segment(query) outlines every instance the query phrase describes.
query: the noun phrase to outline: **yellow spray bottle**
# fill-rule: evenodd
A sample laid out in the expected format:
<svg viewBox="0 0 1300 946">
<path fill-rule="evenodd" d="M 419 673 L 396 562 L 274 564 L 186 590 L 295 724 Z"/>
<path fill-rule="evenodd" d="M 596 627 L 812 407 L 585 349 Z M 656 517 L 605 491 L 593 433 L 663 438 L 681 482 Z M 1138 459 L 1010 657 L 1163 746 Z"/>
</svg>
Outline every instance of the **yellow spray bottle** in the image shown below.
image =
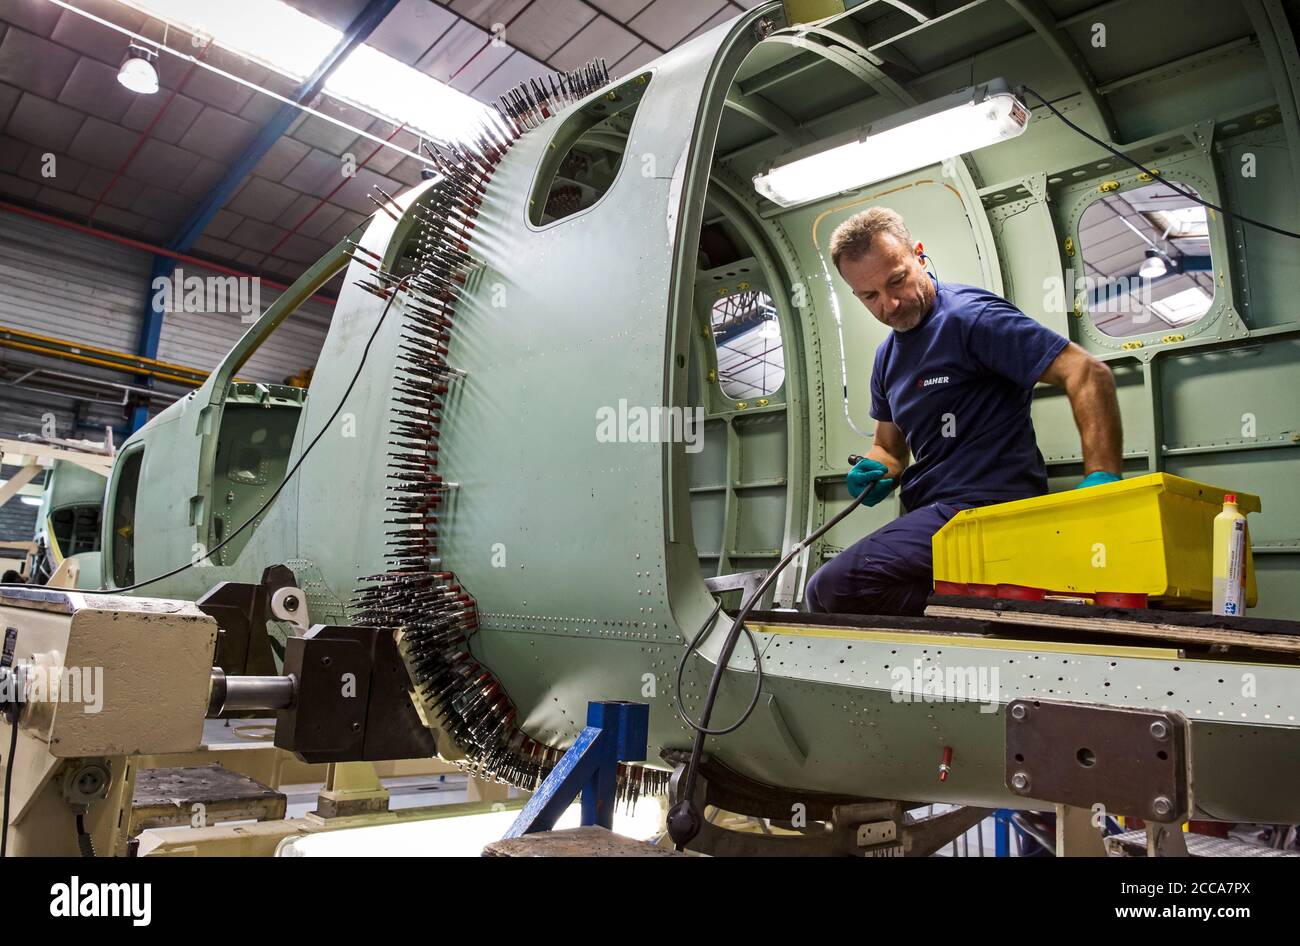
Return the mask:
<svg viewBox="0 0 1300 946">
<path fill-rule="evenodd" d="M 1216 516 L 1213 523 L 1213 554 L 1212 611 L 1217 615 L 1240 616 L 1245 613 L 1245 564 L 1246 516 L 1238 510 L 1236 494 L 1225 494 L 1223 511 Z"/>
</svg>

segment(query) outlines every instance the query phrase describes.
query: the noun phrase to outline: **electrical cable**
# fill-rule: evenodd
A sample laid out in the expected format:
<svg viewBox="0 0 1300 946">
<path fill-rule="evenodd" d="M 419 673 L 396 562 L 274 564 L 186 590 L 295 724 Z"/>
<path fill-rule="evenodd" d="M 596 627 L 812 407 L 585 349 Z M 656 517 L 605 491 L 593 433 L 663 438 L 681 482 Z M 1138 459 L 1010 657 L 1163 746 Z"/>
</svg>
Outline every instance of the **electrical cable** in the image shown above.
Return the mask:
<svg viewBox="0 0 1300 946">
<path fill-rule="evenodd" d="M 698 721 L 691 718 L 682 704 L 680 688 L 684 665 L 711 627 L 721 608 L 720 600 L 687 646 L 679 662 L 677 699 L 679 715 L 695 732 L 690 758 L 686 765 L 684 788 L 680 796 L 682 800 L 669 812 L 669 830 L 679 851 L 698 831 L 699 814 L 694 810 L 693 797 L 705 738 L 710 735 L 724 735 L 733 732 L 746 722 L 756 707 L 762 693 L 763 671 L 756 640 L 746 624 L 746 619 L 767 589 L 798 554 L 818 540 L 859 506 L 871 491 L 865 488 L 851 503 L 812 533 L 794 545 L 770 571 L 743 603 L 724 642 L 714 666 Z M 736 721 L 726 726 L 712 729 L 708 727 L 725 669 L 742 631 L 747 634 L 754 652 L 755 670 L 755 683 L 749 704 Z"/>
<path fill-rule="evenodd" d="M 719 599 L 709 618 L 704 623 L 689 644 L 678 665 L 676 700 L 679 716 L 694 730 L 709 735 L 725 735 L 740 727 L 752 712 L 756 705 L 762 690 L 762 670 L 756 638 L 747 626 L 742 628 L 750 643 L 756 667 L 756 680 L 753 696 L 747 708 L 735 724 L 717 729 L 708 729 L 706 722 L 697 722 L 691 718 L 685 708 L 681 693 L 682 680 L 687 659 L 697 647 L 721 609 L 722 603 Z"/>
<path fill-rule="evenodd" d="M 3 822 L 0 822 L 0 858 L 7 857 L 7 841 L 10 812 L 11 790 L 18 731 L 17 715 L 15 713 L 11 723 L 11 733 L 9 749 L 6 759 L 6 768 L 4 782 L 3 809 Z"/>
<path fill-rule="evenodd" d="M 76 590 L 82 594 L 119 594 L 140 589 L 176 575 L 197 566 L 198 562 L 209 558 L 223 548 L 255 521 L 265 513 L 307 458 L 342 410 L 361 374 L 373 343 L 398 293 L 415 274 L 411 273 L 401 279 L 393 286 L 391 295 L 385 305 L 373 330 L 368 338 L 353 376 L 334 410 L 318 432 L 267 499 L 249 518 L 214 547 L 198 557 L 178 567 L 150 579 L 125 586 L 101 590 Z M 0 588 L 11 587 L 31 588 L 31 585 L 0 584 Z"/>
<path fill-rule="evenodd" d="M 687 656 L 696 649 L 699 643 L 711 627 L 722 608 L 722 602 L 720 597 L 716 597 L 714 607 L 689 643 L 685 654 L 678 664 L 675 697 L 677 710 L 680 716 L 693 726 L 686 712 L 682 695 L 682 686 Z"/>
<path fill-rule="evenodd" d="M 763 594 L 795 556 L 817 540 L 859 506 L 868 491 L 866 489 L 846 507 L 811 534 L 792 547 L 788 553 L 767 573 L 762 581 L 743 604 L 737 615 L 714 670 L 699 723 L 692 719 L 682 705 L 680 687 L 685 663 L 696 649 L 721 609 L 721 600 L 688 645 L 679 662 L 678 673 L 678 710 L 683 720 L 700 736 L 729 734 L 739 728 L 751 715 L 761 694 L 763 673 L 756 639 L 745 623 L 747 617 Z M 754 655 L 756 674 L 754 693 L 747 708 L 734 723 L 714 729 L 708 728 L 708 721 L 721 679 L 721 674 L 742 631 L 748 635 Z"/>
<path fill-rule="evenodd" d="M 338 416 L 359 379 L 374 340 L 400 290 L 414 274 L 409 274 L 396 283 L 364 348 L 355 372 L 335 409 L 272 493 L 253 515 L 204 555 L 185 564 L 148 580 L 121 587 L 104 590 L 77 590 L 83 594 L 117 594 L 142 588 L 183 572 L 219 551 L 264 513 L 278 496 Z M 17 720 L 11 724 L 10 749 L 5 772 L 3 807 L 3 821 L 0 825 L 0 858 L 6 857 L 14 753 L 17 739 Z M 83 855 L 89 857 L 96 855 L 89 835 L 84 830 L 83 816 L 77 815 L 78 843 Z M 9 587 L 32 588 L 31 584 L 0 584 L 0 588 Z"/>
<path fill-rule="evenodd" d="M 1300 239 L 1300 234 L 1223 208 L 1202 198 L 1193 191 L 1184 189 L 1173 182 L 1166 180 L 1158 174 L 1101 139 L 1095 136 L 1064 116 L 1054 105 L 1031 87 L 1021 86 L 1021 90 L 1032 95 L 1047 108 L 1068 127 L 1120 159 L 1126 162 L 1177 193 L 1203 206 L 1216 211 L 1227 217 L 1291 238 Z"/>
<path fill-rule="evenodd" d="M 756 666 L 756 692 L 748 708 L 735 724 L 717 729 L 707 729 L 707 718 L 698 723 L 691 718 L 685 709 L 681 694 L 681 688 L 685 664 L 696 649 L 721 610 L 722 604 L 720 599 L 689 643 L 678 664 L 676 697 L 678 711 L 684 721 L 695 731 L 707 735 L 725 735 L 739 728 L 752 712 L 761 690 L 762 670 L 756 640 L 743 621 L 759 598 L 796 555 L 820 538 L 862 503 L 866 490 L 835 516 L 797 544 L 767 573 L 761 583 L 743 604 L 733 625 L 728 645 L 724 647 L 725 656 L 720 659 L 719 666 L 726 663 L 738 635 L 737 627 L 749 635 Z M 848 458 L 854 466 L 861 457 L 855 455 Z M 712 701 L 708 700 L 706 706 L 711 712 Z M 715 665 L 714 678 L 718 677 L 718 669 Z"/>
</svg>

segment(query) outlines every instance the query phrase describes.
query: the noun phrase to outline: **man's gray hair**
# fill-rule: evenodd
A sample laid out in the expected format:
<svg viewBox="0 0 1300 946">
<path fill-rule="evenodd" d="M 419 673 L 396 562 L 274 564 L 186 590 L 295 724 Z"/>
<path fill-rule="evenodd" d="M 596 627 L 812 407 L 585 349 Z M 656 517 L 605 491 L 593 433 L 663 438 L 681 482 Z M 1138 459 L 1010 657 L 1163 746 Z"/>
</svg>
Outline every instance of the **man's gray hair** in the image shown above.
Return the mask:
<svg viewBox="0 0 1300 946">
<path fill-rule="evenodd" d="M 912 241 L 911 234 L 899 213 L 887 207 L 875 206 L 854 215 L 837 227 L 831 237 L 830 248 L 833 265 L 838 269 L 843 259 L 857 260 L 871 250 L 873 242 L 878 234 L 888 233 L 910 248 Z"/>
</svg>

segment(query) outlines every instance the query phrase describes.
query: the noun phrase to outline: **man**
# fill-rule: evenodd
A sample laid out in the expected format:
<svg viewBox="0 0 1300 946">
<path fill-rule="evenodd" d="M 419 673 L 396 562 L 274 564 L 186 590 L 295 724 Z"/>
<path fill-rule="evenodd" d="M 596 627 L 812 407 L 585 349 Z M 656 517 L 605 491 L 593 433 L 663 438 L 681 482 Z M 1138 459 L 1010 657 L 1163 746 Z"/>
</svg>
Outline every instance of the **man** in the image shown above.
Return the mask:
<svg viewBox="0 0 1300 946">
<path fill-rule="evenodd" d="M 839 613 L 921 614 L 933 585 L 931 537 L 961 509 L 1046 494 L 1046 466 L 1037 446 L 1030 415 L 1032 389 L 1040 381 L 1065 389 L 1081 437 L 1085 476 L 1081 488 L 1120 479 L 1122 452 L 1121 423 L 1113 376 L 1104 364 L 993 293 L 975 287 L 939 282 L 925 271 L 921 244 L 915 244 L 899 213 L 876 206 L 845 221 L 832 235 L 830 250 L 835 268 L 874 317 L 893 331 L 876 352 L 871 379 L 871 415 L 876 421 L 873 446 L 848 475 L 849 492 L 855 497 L 868 490 L 864 505 L 877 505 L 900 483 L 904 514 L 848 548 L 811 576 L 805 595 L 809 610 Z"/>
</svg>

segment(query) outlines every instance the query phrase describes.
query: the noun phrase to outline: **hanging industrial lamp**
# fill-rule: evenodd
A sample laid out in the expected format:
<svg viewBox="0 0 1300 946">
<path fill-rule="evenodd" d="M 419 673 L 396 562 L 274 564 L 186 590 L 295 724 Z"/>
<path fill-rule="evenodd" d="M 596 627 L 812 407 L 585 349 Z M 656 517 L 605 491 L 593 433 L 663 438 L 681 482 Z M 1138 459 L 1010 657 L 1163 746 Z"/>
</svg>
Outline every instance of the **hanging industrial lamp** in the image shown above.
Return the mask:
<svg viewBox="0 0 1300 946">
<path fill-rule="evenodd" d="M 159 78 L 154 63 L 157 53 L 133 42 L 129 47 L 117 76 L 118 82 L 131 91 L 142 94 L 153 94 L 159 90 Z"/>
</svg>

